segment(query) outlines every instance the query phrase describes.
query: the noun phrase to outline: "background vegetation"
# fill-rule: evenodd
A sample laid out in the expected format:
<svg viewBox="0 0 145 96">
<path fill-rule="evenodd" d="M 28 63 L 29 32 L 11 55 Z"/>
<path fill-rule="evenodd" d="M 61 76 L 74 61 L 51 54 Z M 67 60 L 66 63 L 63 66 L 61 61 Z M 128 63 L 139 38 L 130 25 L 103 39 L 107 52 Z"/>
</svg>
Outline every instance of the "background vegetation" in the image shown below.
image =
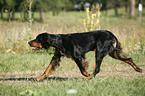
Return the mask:
<svg viewBox="0 0 145 96">
<path fill-rule="evenodd" d="M 108 14 L 107 10 L 110 9 L 114 9 L 115 16 L 119 16 L 118 8 L 124 7 L 125 9 L 123 10 L 127 13 L 126 14 L 130 16 L 130 18 L 134 18 L 135 16 L 135 7 L 137 8 L 139 3 L 141 3 L 144 7 L 145 3 L 143 0 L 109 0 L 0 0 L 0 1 L 1 19 L 10 21 L 13 20 L 19 19 L 22 20 L 30 20 L 28 19 L 28 15 L 30 8 L 30 1 L 32 4 L 31 3 L 32 18 L 34 18 L 35 12 L 39 12 L 39 21 L 40 21 L 44 22 L 45 20 L 44 12 L 46 12 L 51 11 L 54 17 L 55 16 L 59 15 L 59 14 L 62 10 L 64 14 L 65 12 L 70 11 L 75 11 L 73 10 L 81 11 L 79 10 L 83 11 L 85 8 L 86 7 L 90 7 L 90 9 L 92 5 L 96 5 L 101 4 L 103 5 L 101 9 L 101 10 L 105 10 L 106 15 Z M 20 12 L 20 18 L 17 18 L 15 14 L 16 12 Z M 7 17 L 3 16 L 3 13 L 7 13 Z M 89 6 L 88 4 L 89 2 Z"/>
<path fill-rule="evenodd" d="M 0 22 L 0 67 L 0 96 L 13 96 L 20 95 L 27 96 L 25 95 L 36 96 L 47 96 L 45 95 L 54 96 L 66 96 L 70 95 L 75 96 L 101 96 L 112 95 L 119 96 L 117 95 L 134 96 L 145 96 L 145 70 L 145 40 L 144 42 L 145 34 L 145 11 L 142 12 L 142 21 L 140 24 L 138 21 L 138 10 L 136 7 L 134 18 L 130 19 L 130 15 L 126 14 L 125 7 L 119 7 L 118 10 L 118 16 L 115 16 L 114 9 L 107 9 L 107 16 L 105 10 L 101 12 L 99 23 L 97 29 L 102 29 L 109 30 L 115 34 L 118 38 L 121 43 L 123 48 L 123 52 L 127 54 L 128 56 L 133 58 L 134 62 L 141 68 L 144 69 L 142 73 L 135 72 L 132 67 L 122 62 L 115 60 L 108 56 L 104 58 L 101 68 L 101 72 L 92 80 L 86 81 L 79 71 L 78 67 L 76 65 L 72 60 L 65 57 L 61 58 L 61 66 L 51 75 L 47 78 L 40 82 L 33 81 L 33 78 L 40 76 L 44 71 L 48 65 L 53 55 L 53 48 L 49 50 L 34 51 L 28 46 L 27 41 L 35 38 L 39 33 L 44 32 L 52 33 L 57 34 L 62 34 L 80 32 L 84 32 L 85 28 L 83 22 L 84 18 L 86 18 L 86 12 L 82 11 L 66 11 L 64 14 L 64 11 L 60 11 L 58 16 L 53 16 L 53 11 L 44 12 L 45 19 L 43 24 L 40 19 L 40 13 L 36 11 L 34 13 L 33 22 L 32 26 L 29 26 L 30 22 L 21 18 L 23 13 L 20 11 L 15 13 L 15 20 L 7 20 L 7 12 L 3 12 L 3 18 Z M 95 64 L 94 52 L 90 52 L 86 54 L 87 61 L 89 62 L 89 66 L 88 71 L 91 73 L 94 68 Z M 76 90 L 76 93 L 68 93 L 68 89 L 72 89 Z"/>
</svg>

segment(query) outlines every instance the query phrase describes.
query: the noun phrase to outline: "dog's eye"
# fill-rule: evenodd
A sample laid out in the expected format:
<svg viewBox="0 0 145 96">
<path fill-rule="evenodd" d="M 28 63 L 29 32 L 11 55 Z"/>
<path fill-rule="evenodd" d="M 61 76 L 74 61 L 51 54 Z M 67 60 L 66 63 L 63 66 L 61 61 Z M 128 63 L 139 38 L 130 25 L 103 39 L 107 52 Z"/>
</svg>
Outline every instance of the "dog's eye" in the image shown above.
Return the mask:
<svg viewBox="0 0 145 96">
<path fill-rule="evenodd" d="M 38 43 L 40 42 L 38 39 L 34 40 Z"/>
<path fill-rule="evenodd" d="M 41 39 L 37 39 L 37 42 L 40 43 L 41 43 L 42 40 Z"/>
</svg>

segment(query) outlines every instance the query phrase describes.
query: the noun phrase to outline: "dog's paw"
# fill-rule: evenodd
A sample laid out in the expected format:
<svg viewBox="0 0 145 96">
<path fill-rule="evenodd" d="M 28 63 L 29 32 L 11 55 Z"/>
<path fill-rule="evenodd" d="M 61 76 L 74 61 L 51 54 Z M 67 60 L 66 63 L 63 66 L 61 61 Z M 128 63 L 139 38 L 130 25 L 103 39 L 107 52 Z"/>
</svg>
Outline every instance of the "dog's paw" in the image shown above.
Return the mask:
<svg viewBox="0 0 145 96">
<path fill-rule="evenodd" d="M 142 73 L 142 69 L 140 68 L 135 69 L 136 71 Z"/>
<path fill-rule="evenodd" d="M 40 81 L 42 79 L 38 78 L 34 78 L 34 81 Z"/>
<path fill-rule="evenodd" d="M 86 80 L 90 80 L 95 77 L 91 75 L 83 79 Z"/>
</svg>

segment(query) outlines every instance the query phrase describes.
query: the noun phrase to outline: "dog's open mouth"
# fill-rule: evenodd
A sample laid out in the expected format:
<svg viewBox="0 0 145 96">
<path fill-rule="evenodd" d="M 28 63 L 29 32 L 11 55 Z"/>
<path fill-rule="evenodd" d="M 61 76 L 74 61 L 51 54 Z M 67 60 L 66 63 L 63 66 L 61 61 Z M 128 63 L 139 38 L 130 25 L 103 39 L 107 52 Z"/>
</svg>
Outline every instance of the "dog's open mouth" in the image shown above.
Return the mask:
<svg viewBox="0 0 145 96">
<path fill-rule="evenodd" d="M 33 50 L 40 50 L 42 48 L 38 47 L 33 47 Z"/>
</svg>

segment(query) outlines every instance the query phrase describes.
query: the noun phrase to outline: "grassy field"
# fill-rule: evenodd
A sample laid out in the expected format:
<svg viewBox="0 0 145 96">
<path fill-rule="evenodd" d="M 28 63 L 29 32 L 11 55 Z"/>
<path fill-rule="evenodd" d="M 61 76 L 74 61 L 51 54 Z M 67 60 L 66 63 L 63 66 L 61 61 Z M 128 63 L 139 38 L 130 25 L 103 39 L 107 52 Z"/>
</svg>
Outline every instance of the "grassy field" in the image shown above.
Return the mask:
<svg viewBox="0 0 145 96">
<path fill-rule="evenodd" d="M 45 13 L 45 17 L 46 21 L 43 23 L 34 21 L 31 29 L 28 28 L 28 23 L 20 20 L 13 21 L 9 22 L 2 20 L 0 20 L 0 55 L 0 96 L 21 96 L 19 95 L 26 96 L 28 95 L 33 96 L 109 96 L 107 95 L 114 96 L 145 96 L 145 70 L 144 72 L 145 66 L 145 40 L 144 42 L 145 34 L 145 18 L 144 20 L 145 12 L 143 15 L 143 22 L 138 24 L 138 19 L 137 17 L 133 20 L 127 18 L 126 15 L 122 15 L 121 10 L 120 13 L 121 15 L 118 17 L 114 17 L 112 13 L 113 10 L 108 11 L 108 16 L 104 16 L 104 13 L 102 13 L 100 20 L 101 21 L 98 29 L 103 29 L 112 31 L 118 38 L 122 45 L 124 53 L 125 53 L 130 57 L 132 57 L 134 61 L 139 67 L 143 69 L 142 73 L 135 72 L 133 68 L 127 64 L 113 59 L 107 55 L 104 59 L 101 66 L 101 72 L 93 79 L 88 81 L 84 79 L 79 70 L 76 64 L 72 60 L 65 57 L 61 58 L 61 66 L 47 78 L 40 82 L 33 81 L 33 78 L 40 76 L 44 71 L 48 65 L 53 55 L 53 49 L 47 51 L 43 50 L 39 51 L 34 51 L 28 46 L 27 41 L 33 38 L 38 34 L 42 32 L 46 31 L 50 33 L 64 33 L 84 32 L 83 20 L 86 12 L 70 12 L 53 17 L 50 13 Z M 94 52 L 90 52 L 85 55 L 89 64 L 88 72 L 92 72 L 94 68 L 95 64 Z M 74 89 L 75 92 L 69 93 L 69 89 Z M 19 18 L 19 12 L 15 15 Z M 38 16 L 36 12 L 36 17 Z"/>
</svg>

